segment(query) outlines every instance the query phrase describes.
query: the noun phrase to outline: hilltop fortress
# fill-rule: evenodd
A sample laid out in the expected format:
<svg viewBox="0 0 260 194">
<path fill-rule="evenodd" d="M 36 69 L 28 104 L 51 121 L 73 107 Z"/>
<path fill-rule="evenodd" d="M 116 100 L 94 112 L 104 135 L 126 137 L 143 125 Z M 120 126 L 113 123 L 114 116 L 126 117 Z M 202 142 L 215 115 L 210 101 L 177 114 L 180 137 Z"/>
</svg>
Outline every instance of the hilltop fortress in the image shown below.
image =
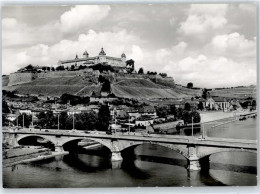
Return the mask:
<svg viewBox="0 0 260 194">
<path fill-rule="evenodd" d="M 90 58 L 88 53 L 86 50 L 83 54 L 83 57 L 81 58 L 78 57 L 78 55 L 76 55 L 75 59 L 66 60 L 62 60 L 58 62 L 58 65 L 71 66 L 73 65 L 78 66 L 82 65 L 83 66 L 89 66 L 101 63 L 104 63 L 113 67 L 120 68 L 125 68 L 126 66 L 126 56 L 123 52 L 121 55 L 121 58 L 106 56 L 106 54 L 103 48 L 101 48 L 101 50 L 98 56 L 91 57 Z"/>
<path fill-rule="evenodd" d="M 64 92 L 81 95 L 90 95 L 93 88 L 100 89 L 104 79 L 108 80 L 111 85 L 111 93 L 116 94 L 119 96 L 134 96 L 140 93 L 139 97 L 146 88 L 146 96 L 150 96 L 149 94 L 157 91 L 156 96 L 162 96 L 171 97 L 172 93 L 166 90 L 175 88 L 175 84 L 172 77 L 167 77 L 167 74 L 158 74 L 154 72 L 150 72 L 146 73 L 142 72 L 137 73 L 134 66 L 134 60 L 130 59 L 126 61 L 126 55 L 123 53 L 120 58 L 107 56 L 103 48 L 102 48 L 98 56 L 90 57 L 89 56 L 86 50 L 83 54 L 83 58 L 79 58 L 77 55 L 74 59 L 59 61 L 57 68 L 46 66 L 37 66 L 29 65 L 20 69 L 16 72 L 9 75 L 8 83 L 5 87 L 6 90 L 15 90 L 18 92 L 24 93 L 30 91 L 31 94 L 52 95 L 60 96 Z M 88 90 L 88 93 L 83 91 Z"/>
</svg>

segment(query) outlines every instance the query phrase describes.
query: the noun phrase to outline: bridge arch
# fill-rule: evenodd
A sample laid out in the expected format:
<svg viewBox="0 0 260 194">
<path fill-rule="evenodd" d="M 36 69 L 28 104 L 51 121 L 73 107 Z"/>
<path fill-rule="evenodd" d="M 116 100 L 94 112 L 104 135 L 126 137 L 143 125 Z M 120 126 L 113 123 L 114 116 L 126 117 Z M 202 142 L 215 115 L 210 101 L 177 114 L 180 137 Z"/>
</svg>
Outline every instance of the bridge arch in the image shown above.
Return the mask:
<svg viewBox="0 0 260 194">
<path fill-rule="evenodd" d="M 253 150 L 244 149 L 240 148 L 220 148 L 208 147 L 206 148 L 200 149 L 199 147 L 198 151 L 199 150 L 197 155 L 199 159 L 200 159 L 211 156 L 211 155 L 224 152 L 244 152 L 253 153 L 257 153 L 257 151 Z"/>
<path fill-rule="evenodd" d="M 139 141 L 133 142 L 129 141 L 131 142 L 125 142 L 123 146 L 121 148 L 120 146 L 120 151 L 123 152 L 127 150 L 132 148 L 133 149 L 140 145 L 148 144 L 157 145 L 163 147 L 168 148 L 183 156 L 184 158 L 188 159 L 189 157 L 187 146 L 187 145 L 168 144 L 166 143 L 150 142 L 143 142 Z"/>
<path fill-rule="evenodd" d="M 45 139 L 49 141 L 54 145 L 55 145 L 55 139 L 54 138 L 50 136 L 50 137 L 42 135 L 34 134 L 31 134 L 27 135 L 18 135 L 17 140 L 18 145 L 20 140 L 21 141 L 23 139 L 31 137 L 39 137 Z"/>
<path fill-rule="evenodd" d="M 109 142 L 110 140 L 105 141 L 105 140 L 93 138 L 79 137 L 71 137 L 67 138 L 65 140 L 65 138 L 60 140 L 60 145 L 63 146 L 68 143 L 72 142 L 73 141 L 89 140 L 99 143 L 100 143 L 100 144 L 108 149 L 109 149 L 110 152 L 112 152 L 111 144 Z"/>
</svg>

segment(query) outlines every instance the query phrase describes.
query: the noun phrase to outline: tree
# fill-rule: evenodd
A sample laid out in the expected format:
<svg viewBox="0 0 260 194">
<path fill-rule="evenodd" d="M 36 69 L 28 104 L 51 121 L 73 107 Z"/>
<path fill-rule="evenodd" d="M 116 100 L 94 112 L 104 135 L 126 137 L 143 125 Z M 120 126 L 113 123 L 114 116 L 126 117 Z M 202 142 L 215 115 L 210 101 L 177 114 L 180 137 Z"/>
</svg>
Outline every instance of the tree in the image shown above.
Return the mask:
<svg viewBox="0 0 260 194">
<path fill-rule="evenodd" d="M 4 126 L 8 126 L 9 122 L 5 113 L 2 113 L 2 125 Z"/>
<path fill-rule="evenodd" d="M 175 117 L 177 114 L 177 110 L 175 105 L 170 105 L 170 114 L 174 115 Z"/>
<path fill-rule="evenodd" d="M 38 123 L 37 123 L 40 127 L 50 129 L 57 129 L 57 128 L 58 121 L 57 116 L 54 116 L 52 111 L 47 111 L 47 113 L 43 112 L 40 112 L 37 117 L 38 117 Z"/>
<path fill-rule="evenodd" d="M 177 118 L 182 118 L 182 116 L 183 110 L 180 106 L 177 110 L 176 114 Z"/>
<path fill-rule="evenodd" d="M 113 67 L 107 64 L 103 64 L 99 63 L 100 64 L 93 65 L 88 67 L 91 68 L 94 70 L 99 70 L 101 72 L 105 71 L 109 71 L 114 72 L 115 71 Z"/>
<path fill-rule="evenodd" d="M 79 130 L 92 130 L 96 129 L 96 128 L 98 121 L 98 115 L 94 112 L 88 112 L 90 113 L 77 114 L 75 117 L 75 128 Z"/>
<path fill-rule="evenodd" d="M 190 111 L 184 110 L 182 113 L 182 120 L 183 120 L 185 124 L 190 123 L 191 123 L 191 118 L 189 112 Z"/>
<path fill-rule="evenodd" d="M 252 100 L 252 109 L 255 110 L 256 110 L 256 104 L 257 106 L 256 100 Z"/>
<path fill-rule="evenodd" d="M 26 70 L 33 70 L 33 66 L 30 64 L 24 68 L 28 69 Z"/>
<path fill-rule="evenodd" d="M 53 71 L 55 71 L 55 68 L 53 67 L 50 69 Z"/>
<path fill-rule="evenodd" d="M 103 131 L 104 131 L 108 130 L 110 118 L 110 113 L 108 105 L 102 105 L 99 110 L 98 117 L 98 130 Z"/>
<path fill-rule="evenodd" d="M 50 67 L 47 67 L 47 71 L 50 71 Z"/>
<path fill-rule="evenodd" d="M 56 66 L 56 71 L 60 71 L 65 70 L 64 66 L 58 66 L 57 68 Z"/>
<path fill-rule="evenodd" d="M 187 84 L 187 88 L 193 88 L 193 84 L 194 83 L 190 82 Z"/>
<path fill-rule="evenodd" d="M 101 90 L 102 91 L 106 92 L 110 92 L 111 88 L 110 83 L 107 79 L 103 84 Z"/>
<path fill-rule="evenodd" d="M 191 110 L 191 107 L 189 103 L 185 103 L 184 110 L 189 111 Z"/>
<path fill-rule="evenodd" d="M 46 71 L 47 68 L 46 67 L 42 67 L 42 70 L 45 71 Z"/>
<path fill-rule="evenodd" d="M 190 111 L 184 110 L 182 114 L 182 120 L 183 120 L 185 124 L 192 123 L 192 117 L 193 119 L 193 123 L 199 123 L 201 119 L 200 116 L 200 114 L 196 111 Z"/>
<path fill-rule="evenodd" d="M 157 107 L 156 109 L 156 113 L 158 116 L 159 117 L 166 118 L 168 114 L 168 112 L 167 107 L 161 106 L 162 107 Z"/>
<path fill-rule="evenodd" d="M 204 108 L 204 106 L 202 102 L 199 102 L 198 106 L 198 110 L 203 110 Z"/>
<path fill-rule="evenodd" d="M 8 105 L 6 101 L 4 100 L 2 100 L 2 113 L 10 113 L 10 110 Z"/>
<path fill-rule="evenodd" d="M 163 78 L 167 77 L 167 74 L 165 73 L 159 73 L 159 75 Z"/>
<path fill-rule="evenodd" d="M 68 117 L 67 112 L 61 112 L 59 115 L 59 128 L 62 129 L 69 129 L 67 125 L 67 123 Z"/>
<path fill-rule="evenodd" d="M 202 92 L 202 98 L 206 99 L 210 97 L 210 92 L 209 94 L 208 89 L 204 88 Z"/>
<path fill-rule="evenodd" d="M 195 111 L 192 111 L 190 114 L 192 118 L 193 116 L 193 123 L 198 123 L 202 120 L 201 119 L 199 112 Z"/>
<path fill-rule="evenodd" d="M 78 96 L 65 93 L 66 94 L 62 94 L 61 98 L 60 96 L 60 101 L 58 101 L 62 104 L 67 104 L 68 102 L 72 105 L 83 104 L 88 104 L 90 100 L 90 98 L 88 97 L 83 97 L 85 96 L 82 97 Z"/>
<path fill-rule="evenodd" d="M 138 74 L 144 74 L 144 71 L 142 67 L 138 70 Z"/>
<path fill-rule="evenodd" d="M 23 114 L 19 114 L 18 119 L 18 124 L 19 126 L 23 126 L 24 123 L 24 127 L 28 128 L 30 125 L 32 121 L 32 116 L 30 115 L 28 115 L 24 113 Z"/>
<path fill-rule="evenodd" d="M 75 66 L 73 65 L 71 65 L 71 70 L 74 70 L 75 68 Z"/>
</svg>

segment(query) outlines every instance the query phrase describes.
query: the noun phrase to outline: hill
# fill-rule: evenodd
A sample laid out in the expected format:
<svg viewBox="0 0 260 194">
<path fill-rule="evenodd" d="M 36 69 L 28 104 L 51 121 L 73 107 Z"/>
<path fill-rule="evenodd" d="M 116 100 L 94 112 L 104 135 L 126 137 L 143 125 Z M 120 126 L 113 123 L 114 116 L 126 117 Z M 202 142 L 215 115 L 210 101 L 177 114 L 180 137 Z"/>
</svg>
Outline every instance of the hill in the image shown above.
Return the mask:
<svg viewBox="0 0 260 194">
<path fill-rule="evenodd" d="M 148 79 L 121 79 L 116 83 L 112 84 L 111 89 L 112 87 L 112 91 L 116 96 L 120 97 L 135 98 L 187 98 L 192 96 L 201 95 L 201 93 L 199 90 L 195 90 L 184 88 L 179 87 L 171 88 L 157 84 L 153 82 Z"/>
<path fill-rule="evenodd" d="M 9 76 L 2 76 L 2 85 L 3 87 L 8 85 L 9 81 Z"/>
<path fill-rule="evenodd" d="M 72 77 L 59 77 L 37 78 L 31 82 L 19 84 L 18 85 L 8 86 L 8 79 L 4 78 L 3 85 L 3 90 L 16 91 L 22 94 L 29 94 L 49 96 L 54 96 L 58 97 L 65 93 L 67 93 L 82 96 L 89 96 L 94 92 L 100 92 L 101 85 L 93 83 L 83 76 L 76 76 Z M 193 96 L 199 95 L 202 93 L 198 90 L 195 90 L 184 88 L 177 86 L 174 88 L 167 87 L 160 84 L 157 84 L 152 81 L 148 79 L 134 78 L 119 78 L 111 84 L 111 89 L 112 93 L 119 97 L 132 98 L 185 98 Z"/>
<path fill-rule="evenodd" d="M 25 94 L 30 94 L 39 95 L 39 94 L 47 96 L 53 96 L 60 97 L 62 94 L 67 93 L 72 94 L 76 94 L 79 92 L 81 93 L 77 95 L 87 95 L 87 96 L 91 95 L 93 91 L 99 90 L 100 86 L 94 84 L 84 79 L 84 77 L 76 76 L 78 77 L 65 77 L 43 78 L 38 78 L 31 82 L 26 83 L 12 86 L 7 86 L 7 84 L 3 85 L 3 90 L 13 91 L 17 91 L 18 93 Z"/>
<path fill-rule="evenodd" d="M 236 87 L 224 89 L 218 89 L 210 92 L 211 96 L 219 96 L 232 98 L 236 98 L 240 99 L 249 97 L 253 97 L 256 98 L 256 86 L 250 86 L 246 87 Z"/>
</svg>

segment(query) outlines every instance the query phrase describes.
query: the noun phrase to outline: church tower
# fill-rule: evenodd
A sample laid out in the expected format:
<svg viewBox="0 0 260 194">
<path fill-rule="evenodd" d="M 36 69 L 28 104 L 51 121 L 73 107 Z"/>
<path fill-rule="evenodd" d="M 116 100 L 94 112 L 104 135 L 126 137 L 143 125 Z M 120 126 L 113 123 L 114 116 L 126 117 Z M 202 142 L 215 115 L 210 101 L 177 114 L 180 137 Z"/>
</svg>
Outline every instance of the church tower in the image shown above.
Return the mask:
<svg viewBox="0 0 260 194">
<path fill-rule="evenodd" d="M 83 54 L 83 58 L 88 58 L 89 56 L 88 52 L 85 50 L 85 52 Z"/>
<path fill-rule="evenodd" d="M 99 62 L 102 63 L 106 63 L 107 62 L 106 59 L 106 54 L 103 49 L 102 47 L 101 50 L 99 54 Z"/>
<path fill-rule="evenodd" d="M 126 65 L 126 56 L 123 52 L 121 55 L 121 58 L 123 65 Z"/>
</svg>

